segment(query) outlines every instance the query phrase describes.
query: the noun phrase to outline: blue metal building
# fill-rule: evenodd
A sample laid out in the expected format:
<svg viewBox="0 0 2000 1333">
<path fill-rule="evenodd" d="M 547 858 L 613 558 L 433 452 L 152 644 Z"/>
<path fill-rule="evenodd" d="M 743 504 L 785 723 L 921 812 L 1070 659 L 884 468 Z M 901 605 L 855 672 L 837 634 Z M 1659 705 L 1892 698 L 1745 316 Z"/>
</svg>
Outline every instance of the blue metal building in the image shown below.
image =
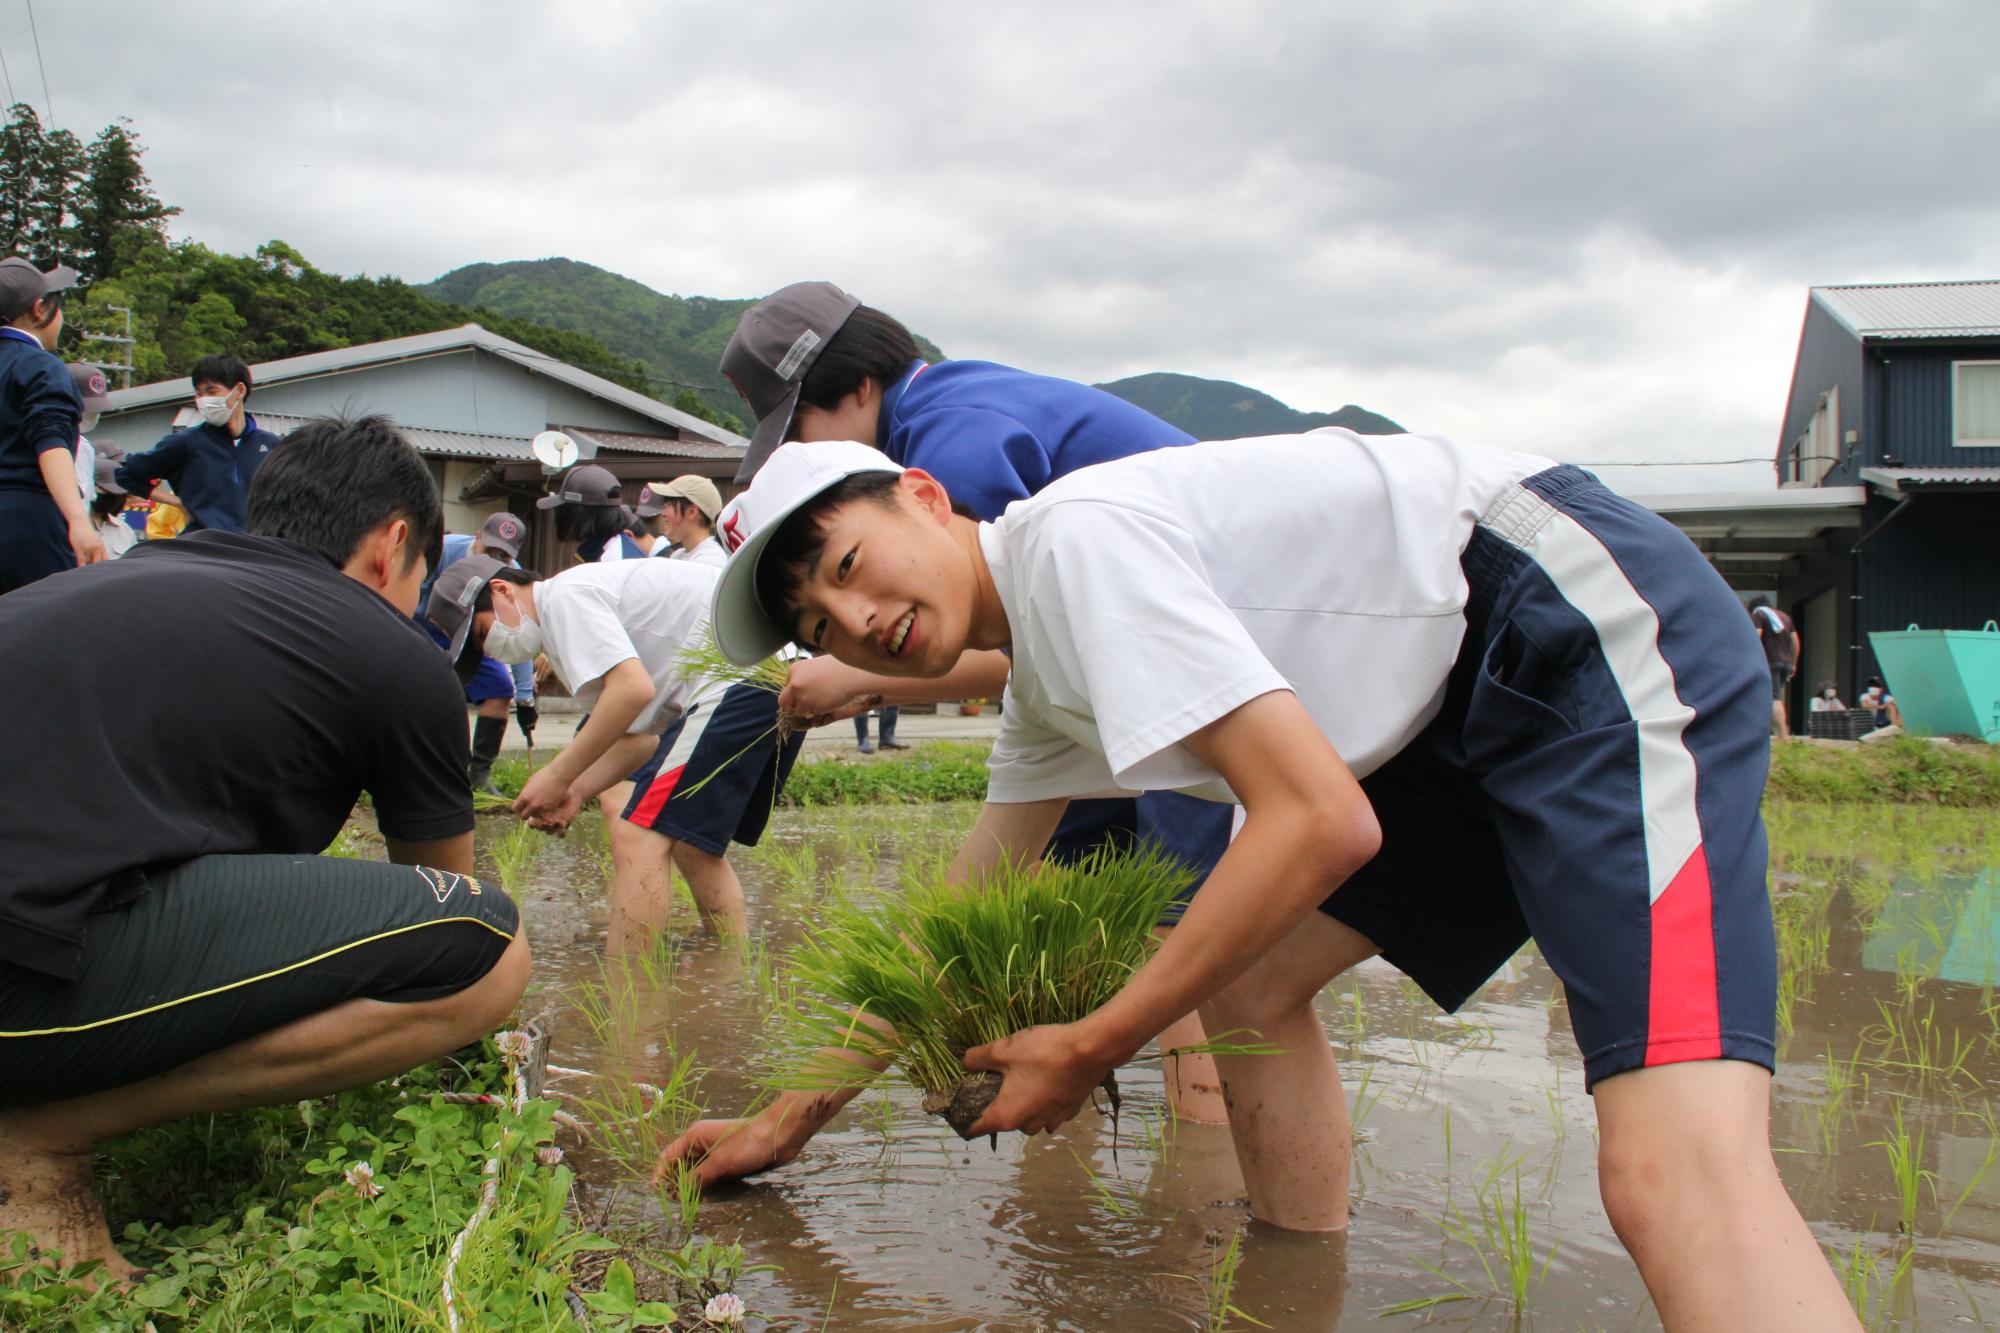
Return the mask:
<svg viewBox="0 0 2000 1333">
<path fill-rule="evenodd" d="M 1802 640 L 1801 690 L 1824 678 L 1837 681 L 1847 699 L 1877 667 L 1866 637 L 1873 630 L 1976 628 L 2000 614 L 2000 280 L 1815 287 L 1810 291 L 1776 455 L 1783 489 L 1863 487 L 1865 502 L 1859 526 L 1819 550 L 1801 552 L 1777 583 L 1779 603 L 1799 621 Z"/>
</svg>

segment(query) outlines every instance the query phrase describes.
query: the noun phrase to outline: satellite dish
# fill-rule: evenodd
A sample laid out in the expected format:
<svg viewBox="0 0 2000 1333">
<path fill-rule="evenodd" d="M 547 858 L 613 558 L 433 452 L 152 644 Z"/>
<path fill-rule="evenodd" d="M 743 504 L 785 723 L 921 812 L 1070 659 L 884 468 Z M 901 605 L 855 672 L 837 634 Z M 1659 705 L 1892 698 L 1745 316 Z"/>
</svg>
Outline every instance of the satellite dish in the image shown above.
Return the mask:
<svg viewBox="0 0 2000 1333">
<path fill-rule="evenodd" d="M 531 450 L 547 471 L 555 472 L 570 468 L 578 459 L 578 447 L 573 439 L 565 433 L 555 430 L 545 430 L 534 437 L 531 443 Z"/>
</svg>

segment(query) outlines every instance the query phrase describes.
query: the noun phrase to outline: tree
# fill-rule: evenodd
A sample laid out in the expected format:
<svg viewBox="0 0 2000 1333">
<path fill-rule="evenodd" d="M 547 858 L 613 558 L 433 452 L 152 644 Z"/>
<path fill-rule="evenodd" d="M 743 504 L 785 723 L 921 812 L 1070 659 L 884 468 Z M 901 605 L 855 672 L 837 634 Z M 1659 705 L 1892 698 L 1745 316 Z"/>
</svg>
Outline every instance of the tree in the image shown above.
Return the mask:
<svg viewBox="0 0 2000 1333">
<path fill-rule="evenodd" d="M 121 118 L 102 129 L 84 154 L 84 173 L 77 206 L 77 242 L 78 266 L 85 284 L 95 282 L 128 265 L 144 247 L 166 245 L 166 220 L 182 210 L 163 203 L 156 195 L 140 160 L 144 152 L 128 119 Z"/>
<path fill-rule="evenodd" d="M 0 245 L 8 254 L 34 258 L 28 252 L 38 174 L 43 157 L 43 133 L 39 118 L 29 105 L 17 102 L 10 108 L 6 125 L 0 128 Z"/>
</svg>

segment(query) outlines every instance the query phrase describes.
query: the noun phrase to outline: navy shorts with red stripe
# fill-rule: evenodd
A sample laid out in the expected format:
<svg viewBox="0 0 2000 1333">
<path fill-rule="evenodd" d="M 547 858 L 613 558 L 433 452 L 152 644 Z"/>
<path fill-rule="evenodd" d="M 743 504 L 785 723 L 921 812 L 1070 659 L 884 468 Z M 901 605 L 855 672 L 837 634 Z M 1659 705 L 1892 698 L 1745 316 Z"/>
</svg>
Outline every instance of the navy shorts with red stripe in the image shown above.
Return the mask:
<svg viewBox="0 0 2000 1333">
<path fill-rule="evenodd" d="M 630 777 L 636 787 L 622 818 L 719 857 L 731 841 L 754 846 L 760 839 L 775 802 L 805 741 L 801 731 L 779 742 L 777 696 L 770 691 L 740 684 L 730 686 L 719 698 L 690 706 L 662 735 L 653 756 Z"/>
<path fill-rule="evenodd" d="M 1471 587 L 1467 634 L 1439 716 L 1413 744 L 1362 782 L 1383 827 L 1383 851 L 1321 907 L 1361 931 L 1447 1010 L 1460 1005 L 1531 935 L 1564 985 L 1589 1084 L 1629 1069 L 1726 1057 L 1774 1066 L 1776 965 L 1761 804 L 1768 764 L 1769 672 L 1737 597 L 1681 532 L 1574 467 L 1558 467 L 1525 480 L 1484 515 L 1462 560 Z"/>
</svg>

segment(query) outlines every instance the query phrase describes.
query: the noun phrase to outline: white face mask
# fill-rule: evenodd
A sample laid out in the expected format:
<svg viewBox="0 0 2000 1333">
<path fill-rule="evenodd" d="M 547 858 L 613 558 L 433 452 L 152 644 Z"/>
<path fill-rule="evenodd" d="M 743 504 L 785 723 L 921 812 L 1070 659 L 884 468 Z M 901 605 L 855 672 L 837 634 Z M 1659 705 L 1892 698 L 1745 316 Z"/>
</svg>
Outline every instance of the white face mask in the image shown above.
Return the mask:
<svg viewBox="0 0 2000 1333">
<path fill-rule="evenodd" d="M 222 397 L 197 397 L 195 401 L 197 410 L 206 422 L 217 427 L 226 428 L 229 424 L 234 410 L 227 396 Z"/>
<path fill-rule="evenodd" d="M 506 664 L 531 663 L 542 650 L 542 630 L 538 622 L 521 612 L 521 623 L 512 627 L 506 625 L 496 616 L 485 638 L 484 653 Z"/>
<path fill-rule="evenodd" d="M 100 419 L 100 413 L 88 413 L 81 417 L 79 424 L 79 431 L 86 434 L 95 429 Z"/>
</svg>

